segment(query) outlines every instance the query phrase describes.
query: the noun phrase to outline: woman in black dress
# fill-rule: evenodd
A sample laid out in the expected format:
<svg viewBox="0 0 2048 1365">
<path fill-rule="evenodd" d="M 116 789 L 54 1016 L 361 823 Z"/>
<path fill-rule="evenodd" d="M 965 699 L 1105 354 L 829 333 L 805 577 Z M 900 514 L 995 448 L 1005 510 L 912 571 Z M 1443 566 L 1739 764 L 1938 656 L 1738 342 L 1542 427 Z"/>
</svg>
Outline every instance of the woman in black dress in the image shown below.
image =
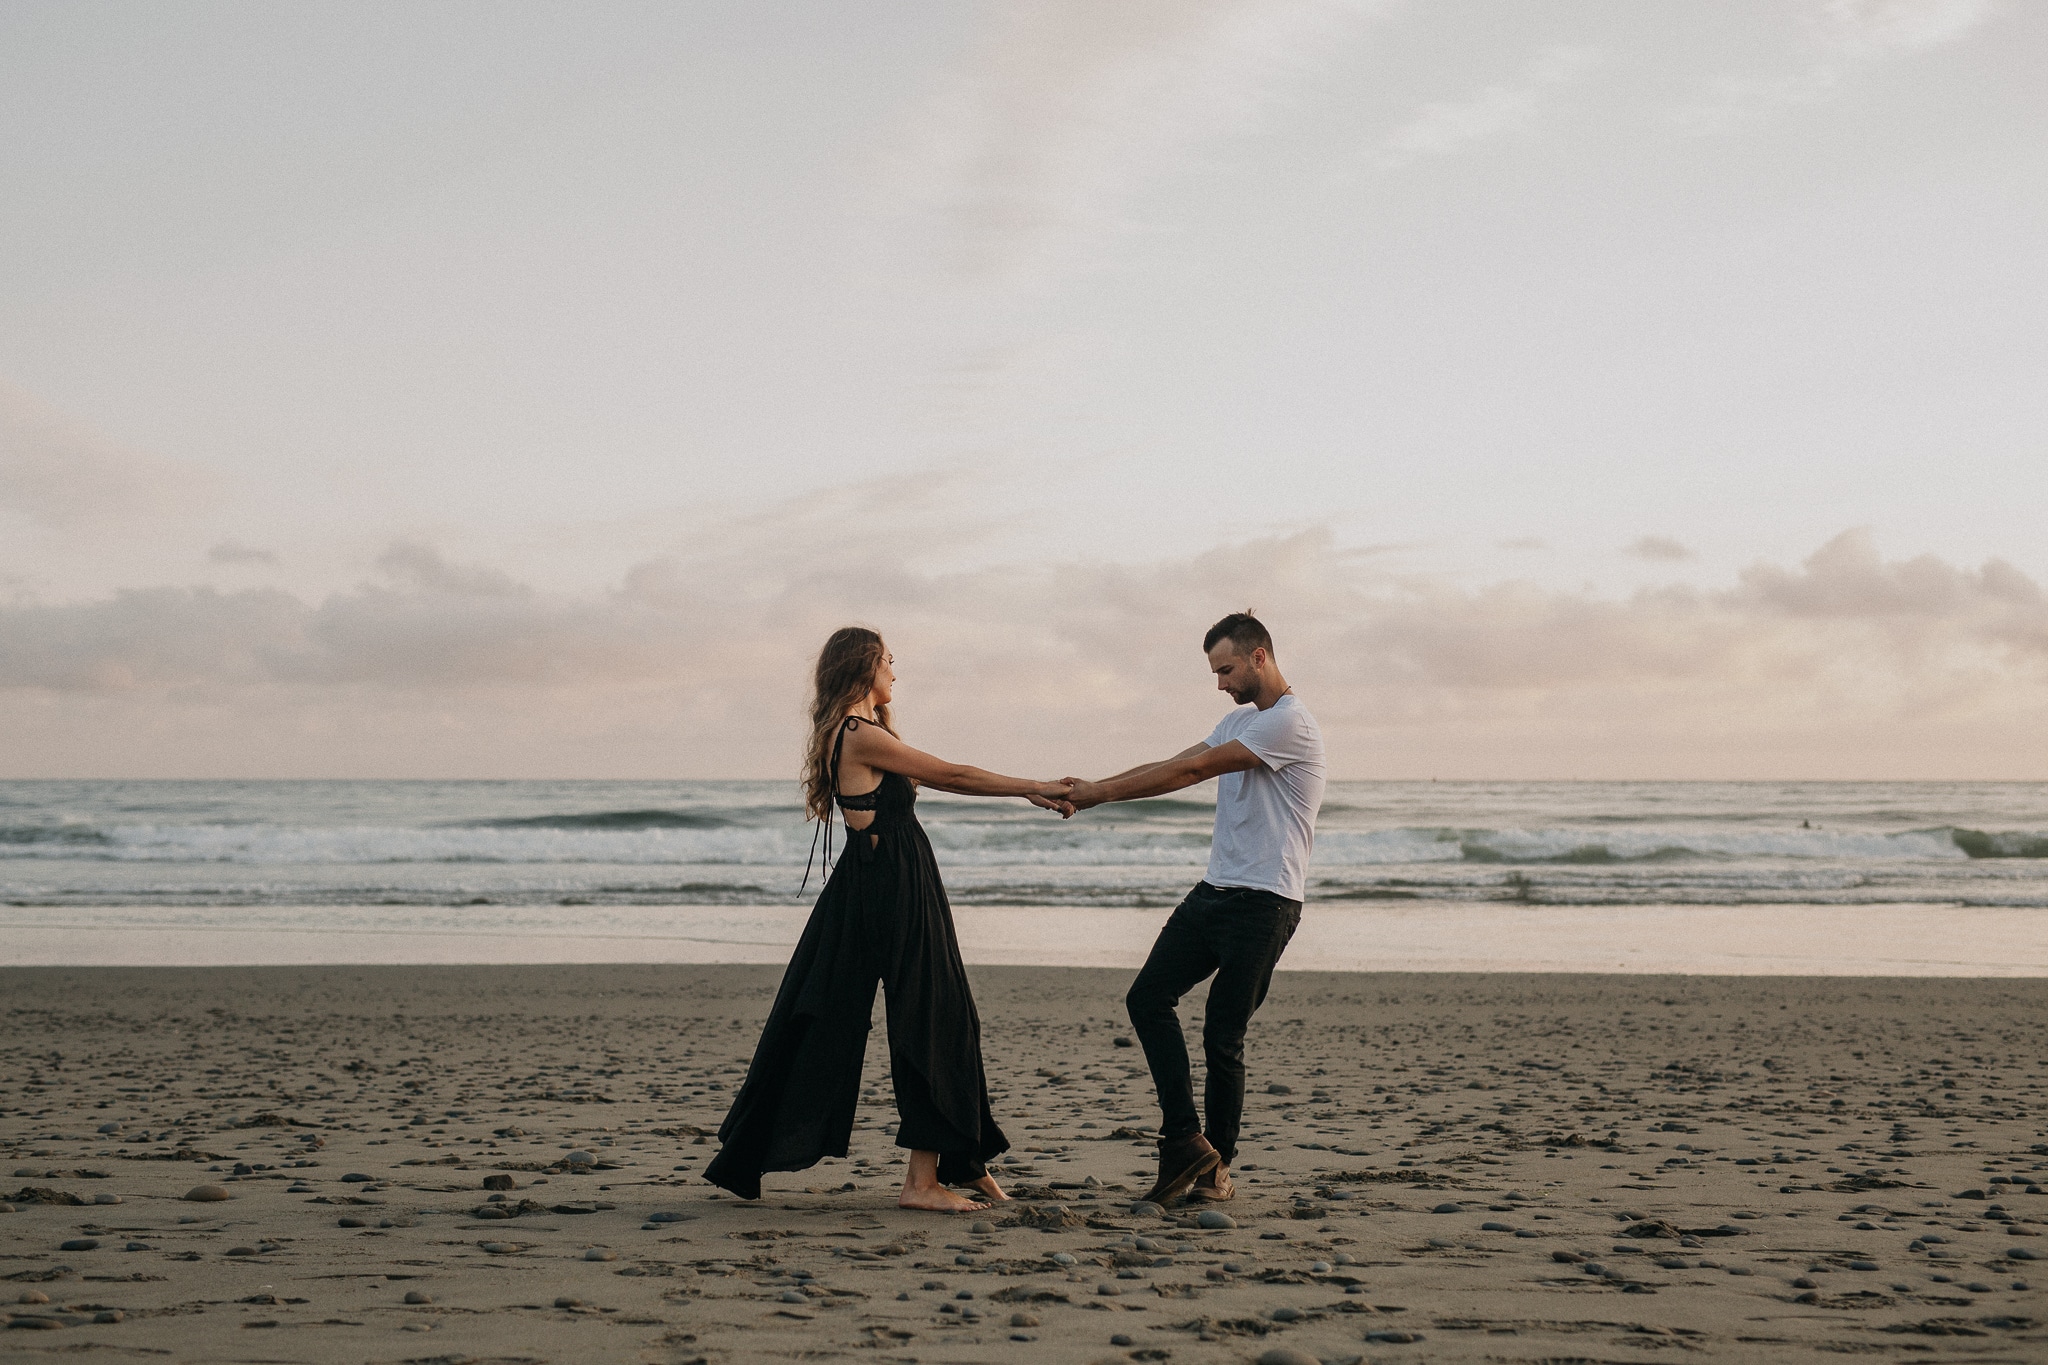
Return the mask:
<svg viewBox="0 0 2048 1365">
<path fill-rule="evenodd" d="M 1013 778 L 942 760 L 904 745 L 890 723 L 894 662 L 877 632 L 853 626 L 834 632 L 818 658 L 804 781 L 809 816 L 828 822 L 835 802 L 843 810 L 847 846 L 832 870 L 786 971 L 747 1076 L 718 1134 L 722 1147 L 705 1177 L 745 1199 L 759 1198 L 762 1172 L 799 1170 L 848 1151 L 876 985 L 885 990 L 891 1070 L 899 1116 L 896 1145 L 910 1150 L 900 1207 L 969 1213 L 1006 1197 L 984 1164 L 1009 1146 L 990 1109 L 981 1056 L 979 1023 L 932 848 L 914 813 L 916 783 L 963 795 L 1022 797 L 1057 811 L 1071 784 Z M 955 1194 L 950 1185 L 969 1187 L 980 1199 Z"/>
</svg>

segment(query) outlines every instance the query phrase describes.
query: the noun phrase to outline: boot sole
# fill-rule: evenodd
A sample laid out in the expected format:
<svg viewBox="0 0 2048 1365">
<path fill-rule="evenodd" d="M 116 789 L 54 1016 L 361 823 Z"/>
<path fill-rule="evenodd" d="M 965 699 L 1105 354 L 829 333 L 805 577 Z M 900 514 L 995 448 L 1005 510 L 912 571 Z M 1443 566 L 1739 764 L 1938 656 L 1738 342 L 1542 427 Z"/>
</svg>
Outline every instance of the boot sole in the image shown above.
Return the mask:
<svg viewBox="0 0 2048 1365">
<path fill-rule="evenodd" d="M 1220 1154 L 1212 1150 L 1201 1154 L 1180 1171 L 1171 1176 L 1163 1176 L 1145 1197 L 1146 1201 L 1164 1205 L 1188 1190 L 1203 1176 L 1220 1164 Z"/>
</svg>

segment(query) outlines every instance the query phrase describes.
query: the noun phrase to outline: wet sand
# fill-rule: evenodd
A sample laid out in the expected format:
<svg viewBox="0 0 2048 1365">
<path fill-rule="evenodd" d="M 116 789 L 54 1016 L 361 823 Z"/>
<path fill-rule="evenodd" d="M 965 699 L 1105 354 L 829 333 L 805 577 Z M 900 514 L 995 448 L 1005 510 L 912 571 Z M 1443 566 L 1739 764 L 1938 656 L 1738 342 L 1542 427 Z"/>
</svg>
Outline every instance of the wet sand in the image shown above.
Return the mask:
<svg viewBox="0 0 2048 1365">
<path fill-rule="evenodd" d="M 1525 905 L 1499 902 L 1316 901 L 1287 950 L 1283 970 L 1406 972 L 1594 973 L 1804 976 L 2048 976 L 2048 940 L 2037 908 L 1940 904 L 1828 905 Z M 411 907 L 0 906 L 0 937 L 14 966 L 179 966 L 344 964 L 785 963 L 812 910 L 805 905 L 579 907 L 546 931 L 475 927 L 436 933 L 403 924 Z M 974 965 L 1138 968 L 1160 930 L 1168 907 L 954 906 L 963 957 Z"/>
<path fill-rule="evenodd" d="M 0 1037 L 0 1254 L 12 1355 L 191 1361 L 1260 1361 L 1916 1360 L 2048 1360 L 2048 1076 L 2048 980 L 1282 973 L 1253 1028 L 1248 1123 L 1229 1228 L 1201 1227 L 1191 1211 L 1132 1209 L 1151 1172 L 1152 1088 L 1120 1012 L 1125 970 L 974 968 L 1015 1204 L 962 1219 L 897 1211 L 887 1070 L 877 1047 L 851 1159 L 769 1179 L 766 1199 L 742 1205 L 698 1178 L 779 973 L 772 966 L 486 966 L 0 969 L 7 1025 Z"/>
</svg>

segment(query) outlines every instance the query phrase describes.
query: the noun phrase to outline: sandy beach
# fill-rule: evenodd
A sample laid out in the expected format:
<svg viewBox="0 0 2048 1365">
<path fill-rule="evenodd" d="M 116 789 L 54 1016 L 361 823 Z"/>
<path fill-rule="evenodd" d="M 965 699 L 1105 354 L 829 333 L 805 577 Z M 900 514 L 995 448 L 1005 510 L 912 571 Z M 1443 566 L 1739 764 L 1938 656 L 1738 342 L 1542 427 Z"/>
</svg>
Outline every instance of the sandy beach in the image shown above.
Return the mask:
<svg viewBox="0 0 2048 1365">
<path fill-rule="evenodd" d="M 876 1047 L 852 1158 L 769 1180 L 768 1198 L 742 1205 L 698 1178 L 779 973 L 769 966 L 558 965 L 477 967 L 11 968 L 0 972 L 6 1006 L 1 1239 L 11 1355 L 188 1361 L 734 1361 L 844 1358 L 898 1361 L 1554 1361 L 2048 1358 L 2048 1094 L 2048 981 L 2020 979 L 1281 973 L 1252 1033 L 1247 1138 L 1226 1228 L 1131 1204 L 1150 1173 L 1151 1085 L 1121 1015 L 1122 970 L 975 967 L 1014 1203 L 968 1219 L 898 1212 L 887 1071 Z"/>
</svg>

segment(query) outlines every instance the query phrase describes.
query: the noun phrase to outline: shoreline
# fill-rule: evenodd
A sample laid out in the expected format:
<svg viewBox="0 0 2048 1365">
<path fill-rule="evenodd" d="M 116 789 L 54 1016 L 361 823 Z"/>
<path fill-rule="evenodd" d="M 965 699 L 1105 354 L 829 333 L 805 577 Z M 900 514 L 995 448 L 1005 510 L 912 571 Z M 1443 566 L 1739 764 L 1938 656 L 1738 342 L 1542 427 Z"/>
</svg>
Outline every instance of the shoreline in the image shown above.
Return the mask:
<svg viewBox="0 0 2048 1365">
<path fill-rule="evenodd" d="M 1571 905 L 1311 900 L 1280 971 L 2023 978 L 2048 976 L 2048 910 L 1942 904 L 1826 905 Z M 332 926 L 355 911 L 387 925 L 409 907 L 287 906 L 237 907 L 17 906 L 0 909 L 10 964 L 22 966 L 440 965 L 533 964 L 782 964 L 809 914 L 808 906 L 680 906 L 581 907 L 589 925 L 541 932 Z M 964 958 L 976 965 L 1137 969 L 1169 909 L 969 905 L 954 908 Z M 275 923 L 299 915 L 305 925 Z"/>
</svg>

